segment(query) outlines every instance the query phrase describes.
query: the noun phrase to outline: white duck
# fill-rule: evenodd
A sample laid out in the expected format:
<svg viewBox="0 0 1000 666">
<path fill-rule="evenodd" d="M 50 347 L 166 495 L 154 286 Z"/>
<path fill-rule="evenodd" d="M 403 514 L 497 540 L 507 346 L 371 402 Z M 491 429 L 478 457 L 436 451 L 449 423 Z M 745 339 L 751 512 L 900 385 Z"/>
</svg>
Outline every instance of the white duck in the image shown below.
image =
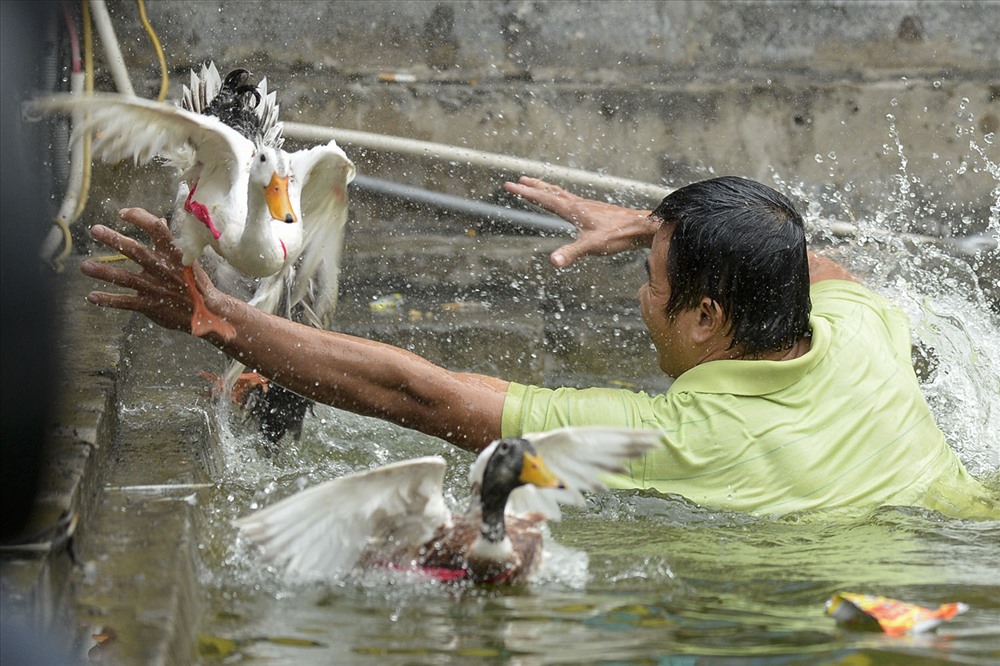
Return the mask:
<svg viewBox="0 0 1000 666">
<path fill-rule="evenodd" d="M 225 270 L 225 264 L 214 263 L 213 279 L 224 289 L 248 299 L 251 304 L 267 312 L 322 329 L 330 328 L 337 302 L 340 255 L 347 216 L 346 187 L 355 174 L 354 166 L 342 152 L 343 162 L 339 164 L 328 158 L 329 145 L 316 149 L 318 157 L 326 160 L 325 168 L 339 168 L 341 172 L 330 175 L 342 182 L 334 187 L 333 196 L 318 200 L 318 193 L 307 187 L 303 194 L 305 207 L 324 217 L 325 223 L 315 225 L 311 215 L 305 219 L 304 248 L 297 261 L 288 261 L 277 274 L 251 283 L 244 277 Z M 191 71 L 190 86 L 184 86 L 180 105 L 186 110 L 219 118 L 248 138 L 276 148 L 284 145 L 275 92 L 269 92 L 266 77 L 255 86 L 248 83 L 251 74 L 243 69 L 232 70 L 222 80 L 213 62 L 202 66 L 200 74 Z M 246 372 L 242 364 L 232 361 L 220 385 L 235 401 L 246 407 L 273 448 L 289 430 L 297 437 L 301 432 L 302 422 L 312 402 L 252 372 Z M 312 152 L 292 153 L 293 160 L 305 160 Z"/>
<path fill-rule="evenodd" d="M 445 581 L 467 580 L 476 583 L 512 583 L 524 581 L 540 565 L 543 547 L 541 523 L 560 518 L 559 503 L 583 504 L 582 491 L 602 490 L 602 476 L 621 470 L 622 462 L 645 454 L 660 445 L 660 431 L 590 426 L 569 428 L 497 440 L 481 452 L 470 470 L 471 498 L 467 512 L 453 516 L 443 498 L 444 459 L 434 456 L 417 458 L 338 478 L 305 490 L 236 521 L 240 534 L 261 548 L 264 559 L 275 564 L 292 577 L 340 577 L 360 565 L 415 570 Z"/>
<path fill-rule="evenodd" d="M 321 270 L 327 237 L 341 233 L 346 212 L 346 187 L 354 172 L 354 166 L 335 142 L 289 154 L 269 142 L 267 131 L 253 141 L 218 118 L 150 100 L 111 94 L 87 96 L 59 94 L 35 100 L 34 107 L 41 112 L 85 112 L 85 119 L 73 131 L 95 133 L 94 151 L 101 159 L 112 163 L 131 156 L 138 165 L 158 159 L 178 169 L 178 193 L 175 204 L 175 244 L 182 250 L 186 283 L 195 305 L 191 333 L 202 337 L 213 330 L 228 340 L 236 334 L 231 325 L 207 310 L 195 285 L 192 265 L 209 246 L 230 266 L 257 279 L 272 276 L 302 257 L 300 273 Z M 305 281 L 295 289 L 301 294 L 309 289 Z"/>
</svg>

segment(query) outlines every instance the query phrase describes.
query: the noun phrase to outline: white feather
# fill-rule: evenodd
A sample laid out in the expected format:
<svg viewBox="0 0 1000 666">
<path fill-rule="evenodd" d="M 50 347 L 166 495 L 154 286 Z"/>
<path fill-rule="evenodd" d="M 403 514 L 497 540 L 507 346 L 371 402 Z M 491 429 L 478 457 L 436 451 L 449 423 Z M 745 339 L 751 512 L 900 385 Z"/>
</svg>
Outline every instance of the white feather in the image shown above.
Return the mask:
<svg viewBox="0 0 1000 666">
<path fill-rule="evenodd" d="M 207 160 L 230 179 L 235 180 L 239 170 L 254 152 L 253 144 L 217 118 L 189 112 L 174 105 L 138 98 L 112 94 L 78 95 L 67 93 L 59 93 L 35 100 L 30 105 L 43 113 L 84 111 L 84 119 L 74 127 L 74 135 L 94 133 L 93 150 L 100 159 L 112 163 L 131 157 L 138 164 L 146 164 L 158 157 L 166 159 L 172 158 L 177 150 L 185 147 L 193 151 L 195 158 Z"/>
<path fill-rule="evenodd" d="M 436 528 L 450 522 L 450 513 L 445 506 L 442 491 L 445 463 L 441 457 L 431 456 L 393 464 L 331 480 L 288 497 L 269 507 L 235 521 L 242 535 L 261 547 L 265 559 L 283 568 L 292 576 L 337 577 L 353 569 L 370 543 L 383 543 L 390 540 L 403 543 L 422 543 L 432 536 Z"/>
</svg>

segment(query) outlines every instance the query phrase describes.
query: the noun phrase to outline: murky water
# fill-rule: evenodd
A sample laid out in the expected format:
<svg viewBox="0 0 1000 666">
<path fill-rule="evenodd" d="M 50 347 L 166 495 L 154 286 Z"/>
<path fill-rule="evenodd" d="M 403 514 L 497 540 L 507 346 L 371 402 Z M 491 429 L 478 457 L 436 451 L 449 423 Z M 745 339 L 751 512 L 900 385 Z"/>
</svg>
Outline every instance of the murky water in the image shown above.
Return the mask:
<svg viewBox="0 0 1000 666">
<path fill-rule="evenodd" d="M 441 453 L 451 462 L 447 487 L 462 488 L 470 456 L 404 430 L 330 409 L 321 409 L 327 432 L 311 431 L 301 445 L 282 454 L 272 469 L 266 464 L 223 483 L 209 508 L 215 541 L 204 545 L 204 581 L 211 593 L 201 646 L 204 663 L 240 661 L 306 664 L 391 664 L 462 663 L 480 658 L 519 664 L 602 663 L 720 664 L 753 655 L 760 664 L 916 664 L 940 662 L 992 664 L 1000 657 L 1000 521 L 961 522 L 911 509 L 886 509 L 870 515 L 819 520 L 792 517 L 780 520 L 707 511 L 680 498 L 635 492 L 617 492 L 592 498 L 589 507 L 570 510 L 563 522 L 551 525 L 550 553 L 536 580 L 521 590 L 487 590 L 450 587 L 409 577 L 370 573 L 324 585 L 292 586 L 258 563 L 237 541 L 227 522 L 262 500 L 351 470 L 426 453 Z M 902 638 L 842 631 L 823 613 L 825 599 L 838 590 L 879 593 L 930 605 L 961 599 L 971 610 L 933 634 Z"/>
<path fill-rule="evenodd" d="M 348 472 L 418 455 L 441 454 L 451 463 L 446 486 L 458 494 L 448 499 L 459 505 L 471 456 L 432 438 L 328 408 L 318 408 L 301 441 L 269 460 L 247 435 L 221 428 L 227 468 L 205 514 L 202 579 L 209 593 L 201 646 L 202 663 L 361 664 L 436 664 L 487 661 L 518 664 L 906 664 L 994 664 L 1000 662 L 1000 521 L 962 522 L 915 509 L 886 508 L 873 514 L 819 518 L 795 516 L 778 519 L 707 511 L 676 497 L 617 491 L 592 498 L 589 507 L 569 510 L 563 522 L 551 526 L 548 560 L 534 582 L 516 591 L 458 588 L 380 572 L 322 585 L 295 586 L 258 564 L 237 540 L 230 520 L 292 491 Z M 888 133 L 899 149 L 901 175 L 883 213 L 871 220 L 855 219 L 857 237 L 833 239 L 824 226 L 836 197 L 810 213 L 816 243 L 834 243 L 833 253 L 877 290 L 902 305 L 912 320 L 920 379 L 939 422 L 970 471 L 1000 493 L 1000 325 L 983 289 L 984 264 L 999 261 L 995 248 L 972 253 L 895 237 L 891 232 L 918 228 L 922 218 L 940 219 L 939 212 L 917 207 L 906 194 L 905 153 L 897 135 Z M 824 602 L 838 590 L 882 594 L 928 605 L 963 600 L 971 609 L 934 633 L 900 638 L 842 630 L 824 615 Z M 957 231 L 996 237 L 1000 228 L 1000 188 L 988 219 L 965 220 Z M 969 162 L 1000 174 L 988 154 L 970 146 Z"/>
</svg>

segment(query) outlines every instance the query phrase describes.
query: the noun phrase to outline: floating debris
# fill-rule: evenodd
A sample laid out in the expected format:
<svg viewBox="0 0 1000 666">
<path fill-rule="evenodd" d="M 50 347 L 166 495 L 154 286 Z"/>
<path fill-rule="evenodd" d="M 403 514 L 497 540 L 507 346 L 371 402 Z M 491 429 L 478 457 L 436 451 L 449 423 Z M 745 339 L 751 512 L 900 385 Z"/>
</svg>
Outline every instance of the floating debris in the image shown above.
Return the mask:
<svg viewBox="0 0 1000 666">
<path fill-rule="evenodd" d="M 882 596 L 840 592 L 833 595 L 826 603 L 826 614 L 834 618 L 841 625 L 851 629 L 866 631 L 880 631 L 892 636 L 930 631 L 943 623 L 968 610 L 968 605 L 958 602 L 948 603 L 933 609 Z"/>
<path fill-rule="evenodd" d="M 407 83 L 416 82 L 416 78 L 413 74 L 398 72 L 382 72 L 378 74 L 378 81 L 394 83 Z"/>
<path fill-rule="evenodd" d="M 374 298 L 370 305 L 371 312 L 378 314 L 386 314 L 396 312 L 403 303 L 404 299 L 400 293 L 395 293 L 390 295 Z"/>
</svg>

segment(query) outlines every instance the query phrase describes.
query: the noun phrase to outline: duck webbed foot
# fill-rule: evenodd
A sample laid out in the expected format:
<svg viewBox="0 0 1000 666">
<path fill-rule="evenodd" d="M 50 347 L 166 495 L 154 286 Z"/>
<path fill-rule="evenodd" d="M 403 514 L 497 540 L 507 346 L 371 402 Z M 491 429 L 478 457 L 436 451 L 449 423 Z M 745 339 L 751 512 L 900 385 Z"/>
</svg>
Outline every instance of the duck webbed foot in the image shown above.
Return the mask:
<svg viewBox="0 0 1000 666">
<path fill-rule="evenodd" d="M 211 312 L 207 307 L 196 285 L 193 268 L 187 265 L 184 269 L 184 281 L 192 300 L 193 310 L 191 322 L 191 334 L 200 337 L 204 337 L 210 333 L 215 332 L 226 342 L 233 340 L 236 335 L 235 328 L 219 316 Z"/>
<path fill-rule="evenodd" d="M 232 401 L 241 405 L 245 405 L 250 393 L 259 386 L 263 392 L 267 393 L 270 387 L 270 380 L 257 372 L 243 372 L 236 380 L 230 392 Z"/>
<path fill-rule="evenodd" d="M 229 392 L 229 397 L 234 404 L 245 406 L 251 392 L 258 387 L 266 394 L 270 388 L 270 380 L 257 372 L 244 372 L 239 375 Z M 201 371 L 198 376 L 212 382 L 212 398 L 218 398 L 226 392 L 226 380 L 218 375 L 205 371 Z"/>
</svg>

